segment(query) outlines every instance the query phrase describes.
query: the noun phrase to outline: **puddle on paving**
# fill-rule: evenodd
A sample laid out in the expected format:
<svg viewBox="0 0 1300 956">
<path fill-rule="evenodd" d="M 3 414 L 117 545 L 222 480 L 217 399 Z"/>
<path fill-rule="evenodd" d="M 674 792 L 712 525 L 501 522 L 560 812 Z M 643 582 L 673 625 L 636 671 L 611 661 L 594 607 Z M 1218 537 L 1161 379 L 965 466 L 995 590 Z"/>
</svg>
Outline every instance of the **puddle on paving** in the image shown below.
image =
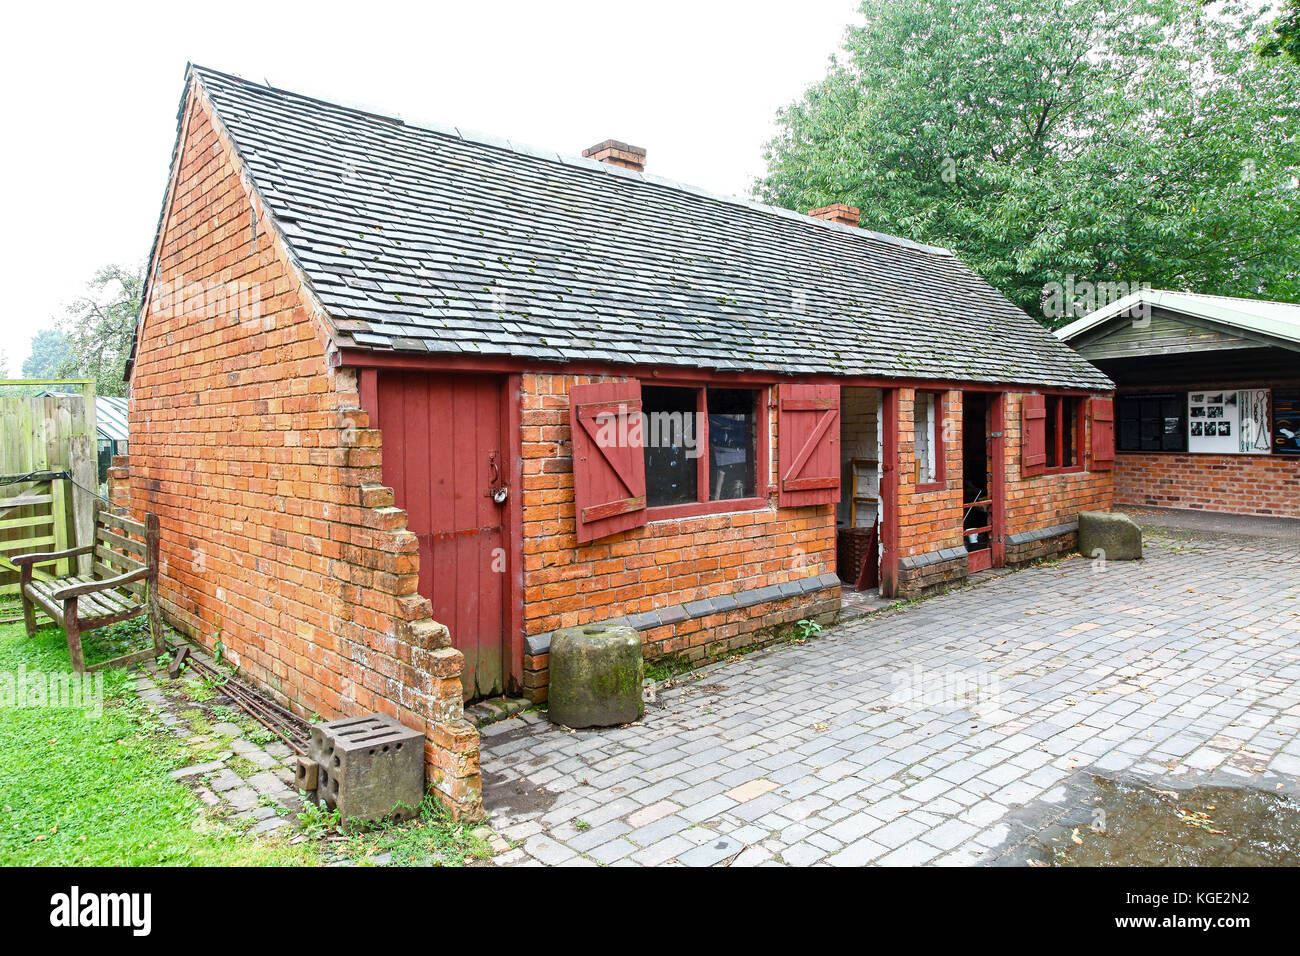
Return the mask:
<svg viewBox="0 0 1300 956">
<path fill-rule="evenodd" d="M 1165 790 L 1145 783 L 1094 777 L 1096 790 L 1085 803 L 1094 822 L 1040 836 L 1041 845 L 1049 851 L 1054 866 L 1300 866 L 1300 803 L 1288 796 L 1259 789 L 1203 785 L 1184 790 Z"/>
</svg>

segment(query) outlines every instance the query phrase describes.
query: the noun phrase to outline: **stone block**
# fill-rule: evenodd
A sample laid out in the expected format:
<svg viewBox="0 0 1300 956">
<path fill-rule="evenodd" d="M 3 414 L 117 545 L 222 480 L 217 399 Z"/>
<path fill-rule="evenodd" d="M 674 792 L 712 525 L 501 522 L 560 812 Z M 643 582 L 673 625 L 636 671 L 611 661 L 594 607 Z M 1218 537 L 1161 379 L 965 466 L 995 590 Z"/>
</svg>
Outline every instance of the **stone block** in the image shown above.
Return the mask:
<svg viewBox="0 0 1300 956">
<path fill-rule="evenodd" d="M 641 638 L 636 630 L 627 626 L 586 625 L 554 631 L 550 648 L 549 675 L 549 716 L 552 721 L 573 728 L 600 727 L 629 723 L 640 718 L 643 712 L 642 686 L 644 673 Z"/>
<path fill-rule="evenodd" d="M 1136 560 L 1142 558 L 1142 534 L 1139 526 L 1125 514 L 1088 511 L 1079 513 L 1078 530 L 1078 549 L 1084 557 L 1101 557 L 1107 560 Z"/>
<path fill-rule="evenodd" d="M 371 714 L 312 726 L 309 758 L 318 765 L 317 800 L 330 809 L 338 809 L 341 823 L 386 819 L 410 819 L 417 814 L 424 795 L 425 736 L 384 714 Z"/>
</svg>

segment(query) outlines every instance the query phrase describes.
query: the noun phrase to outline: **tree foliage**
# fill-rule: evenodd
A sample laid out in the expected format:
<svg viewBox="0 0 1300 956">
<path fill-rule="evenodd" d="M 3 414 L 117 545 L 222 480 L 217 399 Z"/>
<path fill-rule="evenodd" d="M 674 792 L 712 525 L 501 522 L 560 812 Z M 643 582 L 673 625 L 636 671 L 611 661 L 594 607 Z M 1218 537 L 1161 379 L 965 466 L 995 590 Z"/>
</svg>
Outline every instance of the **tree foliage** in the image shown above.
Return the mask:
<svg viewBox="0 0 1300 956">
<path fill-rule="evenodd" d="M 1282 56 L 1287 58 L 1300 67 L 1300 0 L 1286 0 L 1260 45 L 1260 54 L 1266 57 Z"/>
<path fill-rule="evenodd" d="M 57 370 L 59 377 L 94 378 L 98 395 L 126 396 L 127 387 L 123 377 L 140 308 L 144 274 L 140 268 L 113 264 L 99 269 L 88 284 L 86 293 L 70 304 L 58 322 L 60 332 L 66 337 L 69 353 Z"/>
<path fill-rule="evenodd" d="M 1296 178 L 1300 165 L 1300 74 L 1256 55 L 1261 26 L 1249 11 L 1229 2 L 1208 10 L 1197 0 L 865 0 L 865 24 L 848 29 L 843 50 L 824 79 L 778 115 L 778 133 L 767 148 L 768 173 L 756 190 L 768 202 L 803 210 L 840 201 L 860 207 L 863 227 L 948 247 L 1030 313 L 1041 315 L 1051 285 L 1089 282 L 1163 287 L 1294 300 L 1300 297 L 1300 208 Z"/>
<path fill-rule="evenodd" d="M 31 339 L 31 352 L 22 365 L 22 375 L 26 378 L 51 378 L 57 375 L 60 368 L 70 356 L 70 350 L 66 337 L 62 332 L 51 329 L 44 329 L 37 332 Z"/>
</svg>

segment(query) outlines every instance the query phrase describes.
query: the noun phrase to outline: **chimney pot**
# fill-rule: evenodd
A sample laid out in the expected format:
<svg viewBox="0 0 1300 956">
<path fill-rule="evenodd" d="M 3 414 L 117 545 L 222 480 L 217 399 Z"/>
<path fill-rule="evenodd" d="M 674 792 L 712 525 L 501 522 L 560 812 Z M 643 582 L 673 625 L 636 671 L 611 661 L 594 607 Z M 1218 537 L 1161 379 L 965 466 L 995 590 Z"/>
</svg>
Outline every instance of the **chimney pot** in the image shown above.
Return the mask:
<svg viewBox="0 0 1300 956">
<path fill-rule="evenodd" d="M 583 151 L 583 156 L 601 162 L 639 172 L 644 171 L 646 163 L 646 150 L 620 141 L 609 139 Z"/>
<path fill-rule="evenodd" d="M 807 214 L 812 217 L 855 227 L 859 226 L 860 210 L 856 207 L 849 206 L 844 204 L 834 204 L 812 210 Z"/>
</svg>

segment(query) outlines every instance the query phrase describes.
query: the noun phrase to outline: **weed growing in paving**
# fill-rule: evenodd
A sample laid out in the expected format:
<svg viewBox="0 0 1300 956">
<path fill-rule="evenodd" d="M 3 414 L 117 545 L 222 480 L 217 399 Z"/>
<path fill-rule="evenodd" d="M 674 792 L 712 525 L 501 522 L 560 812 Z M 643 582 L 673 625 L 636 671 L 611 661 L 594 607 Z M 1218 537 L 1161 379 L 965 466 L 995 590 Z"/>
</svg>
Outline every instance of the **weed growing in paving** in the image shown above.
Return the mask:
<svg viewBox="0 0 1300 956">
<path fill-rule="evenodd" d="M 416 818 L 404 824 L 383 826 L 362 824 L 349 825 L 350 835 L 344 849 L 348 856 L 361 861 L 376 855 L 387 853 L 393 865 L 413 866 L 459 866 L 490 857 L 492 852 L 485 839 L 476 835 L 474 826 L 452 822 L 449 813 L 430 795 L 426 795 Z"/>
<path fill-rule="evenodd" d="M 310 794 L 300 791 L 304 809 L 296 816 L 304 833 L 311 837 L 316 838 L 324 836 L 338 829 L 340 821 L 339 811 L 335 810 L 329 810 L 313 801 Z"/>
</svg>

